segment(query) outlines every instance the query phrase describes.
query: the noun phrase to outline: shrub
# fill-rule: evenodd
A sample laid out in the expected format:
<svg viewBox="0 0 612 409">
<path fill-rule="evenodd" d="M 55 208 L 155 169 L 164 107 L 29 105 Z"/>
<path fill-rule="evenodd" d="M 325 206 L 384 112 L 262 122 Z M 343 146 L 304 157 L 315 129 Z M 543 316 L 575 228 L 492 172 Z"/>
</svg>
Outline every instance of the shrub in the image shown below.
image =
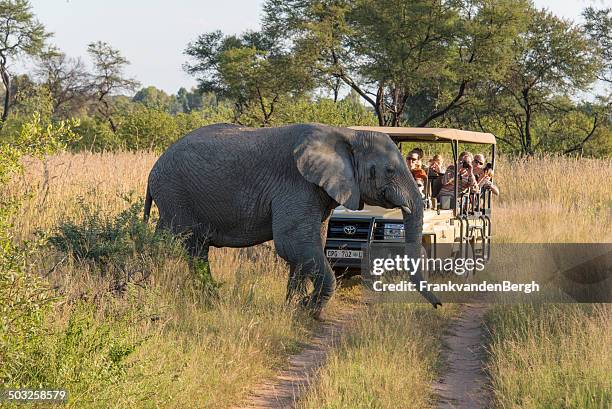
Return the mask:
<svg viewBox="0 0 612 409">
<path fill-rule="evenodd" d="M 117 136 L 122 143 L 123 148 L 130 150 L 138 150 L 143 149 L 150 150 L 168 146 L 178 138 L 180 132 L 174 117 L 167 112 L 143 106 L 138 106 L 133 111 L 120 116 L 118 122 Z"/>
<path fill-rule="evenodd" d="M 55 231 L 47 235 L 48 243 L 56 249 L 82 262 L 93 262 L 103 271 L 111 266 L 123 270 L 128 265 L 129 259 L 136 256 L 140 259 L 153 261 L 157 260 L 162 256 L 179 249 L 175 240 L 162 232 L 155 232 L 151 226 L 142 220 L 143 200 L 133 201 L 128 196 L 126 199 L 131 204 L 126 210 L 114 217 L 104 215 L 98 210 L 81 203 L 83 218 L 79 222 L 66 220 L 61 222 Z"/>
<path fill-rule="evenodd" d="M 165 149 L 177 139 L 193 130 L 206 125 L 221 122 L 232 122 L 233 114 L 230 108 L 222 105 L 215 107 L 208 107 L 201 110 L 188 113 L 179 113 L 172 115 L 165 111 L 136 104 L 114 117 L 117 127 L 117 132 L 113 133 L 107 122 L 99 118 L 84 117 L 79 125 L 74 129 L 81 138 L 71 146 L 73 150 L 107 151 L 126 150 L 153 150 L 160 151 Z"/>
<path fill-rule="evenodd" d="M 117 383 L 126 372 L 127 368 L 126 360 L 145 339 L 129 329 L 134 319 L 128 314 L 117 314 L 106 316 L 100 312 L 95 304 L 80 302 L 71 305 L 68 321 L 64 323 L 49 323 L 45 330 L 45 334 L 30 344 L 28 351 L 3 380 L 7 384 L 16 387 L 47 387 L 51 385 L 57 385 L 68 390 L 72 399 L 86 399 L 94 393 L 100 393 L 111 384 Z"/>
<path fill-rule="evenodd" d="M 70 145 L 70 149 L 79 151 L 83 150 L 96 151 L 113 151 L 121 148 L 122 144 L 118 136 L 113 133 L 108 123 L 100 118 L 96 118 L 86 116 L 81 119 L 79 125 L 74 130 L 79 135 L 79 139 Z"/>
</svg>

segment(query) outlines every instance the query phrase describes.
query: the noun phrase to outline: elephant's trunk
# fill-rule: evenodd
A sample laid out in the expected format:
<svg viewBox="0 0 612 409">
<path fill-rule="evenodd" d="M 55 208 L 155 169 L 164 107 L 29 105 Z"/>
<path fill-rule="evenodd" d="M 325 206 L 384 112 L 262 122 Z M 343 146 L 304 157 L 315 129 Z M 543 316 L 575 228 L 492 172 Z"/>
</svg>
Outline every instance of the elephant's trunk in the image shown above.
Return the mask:
<svg viewBox="0 0 612 409">
<path fill-rule="evenodd" d="M 414 199 L 412 209 L 405 206 L 401 206 L 405 231 L 405 240 L 410 257 L 416 259 L 421 257 L 422 245 L 423 217 L 423 205 L 422 200 L 419 196 Z M 410 275 L 410 279 L 417 287 L 422 296 L 430 302 L 434 308 L 442 305 L 438 298 L 432 293 L 426 290 L 420 291 L 420 282 L 424 280 L 418 270 Z"/>
</svg>

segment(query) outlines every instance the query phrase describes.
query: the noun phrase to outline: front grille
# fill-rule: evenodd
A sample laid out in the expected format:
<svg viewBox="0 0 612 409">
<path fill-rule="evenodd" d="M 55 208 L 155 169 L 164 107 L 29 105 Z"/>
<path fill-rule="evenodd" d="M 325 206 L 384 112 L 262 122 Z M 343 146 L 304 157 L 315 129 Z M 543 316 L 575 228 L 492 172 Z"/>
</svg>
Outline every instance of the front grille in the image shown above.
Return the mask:
<svg viewBox="0 0 612 409">
<path fill-rule="evenodd" d="M 365 220 L 343 219 L 337 218 L 339 219 L 331 219 L 328 226 L 327 239 L 345 239 L 368 240 L 371 226 L 371 220 Z"/>
<path fill-rule="evenodd" d="M 385 227 L 389 224 L 402 225 L 402 221 L 398 220 L 379 220 L 375 225 L 375 226 L 373 234 L 373 240 L 385 240 Z M 402 236 L 399 237 L 403 237 L 403 234 Z M 390 234 L 392 233 L 387 233 Z"/>
<path fill-rule="evenodd" d="M 384 223 L 377 223 L 375 228 L 374 231 L 374 240 L 383 240 L 384 238 Z"/>
</svg>

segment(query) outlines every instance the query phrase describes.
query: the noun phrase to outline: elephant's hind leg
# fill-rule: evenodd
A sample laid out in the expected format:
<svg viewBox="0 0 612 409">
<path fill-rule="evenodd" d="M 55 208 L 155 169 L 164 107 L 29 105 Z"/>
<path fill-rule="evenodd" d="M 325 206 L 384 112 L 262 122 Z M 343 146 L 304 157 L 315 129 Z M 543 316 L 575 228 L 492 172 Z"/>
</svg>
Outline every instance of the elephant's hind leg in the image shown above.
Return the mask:
<svg viewBox="0 0 612 409">
<path fill-rule="evenodd" d="M 170 222 L 164 218 L 163 227 L 171 231 L 176 235 L 182 238 L 184 247 L 188 255 L 189 266 L 192 272 L 206 291 L 215 289 L 216 285 L 213 279 L 209 261 L 209 250 L 211 239 L 211 228 L 206 224 L 196 222 L 189 214 L 175 213 Z"/>
<path fill-rule="evenodd" d="M 204 287 L 206 291 L 215 289 L 216 285 L 213 279 L 209 259 L 210 237 L 210 230 L 207 226 L 200 224 L 193 224 L 186 233 L 184 244 L 189 256 L 191 267 L 197 278 Z"/>
</svg>

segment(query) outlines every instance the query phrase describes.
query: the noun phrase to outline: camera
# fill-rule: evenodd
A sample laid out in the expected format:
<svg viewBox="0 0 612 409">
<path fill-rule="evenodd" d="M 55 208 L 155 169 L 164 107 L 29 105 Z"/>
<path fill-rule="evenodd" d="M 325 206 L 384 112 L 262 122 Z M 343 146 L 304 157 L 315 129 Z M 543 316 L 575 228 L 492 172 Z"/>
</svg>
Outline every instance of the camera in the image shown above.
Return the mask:
<svg viewBox="0 0 612 409">
<path fill-rule="evenodd" d="M 468 162 L 464 161 L 462 163 L 462 167 L 468 169 L 466 168 L 470 168 L 470 164 Z"/>
</svg>

